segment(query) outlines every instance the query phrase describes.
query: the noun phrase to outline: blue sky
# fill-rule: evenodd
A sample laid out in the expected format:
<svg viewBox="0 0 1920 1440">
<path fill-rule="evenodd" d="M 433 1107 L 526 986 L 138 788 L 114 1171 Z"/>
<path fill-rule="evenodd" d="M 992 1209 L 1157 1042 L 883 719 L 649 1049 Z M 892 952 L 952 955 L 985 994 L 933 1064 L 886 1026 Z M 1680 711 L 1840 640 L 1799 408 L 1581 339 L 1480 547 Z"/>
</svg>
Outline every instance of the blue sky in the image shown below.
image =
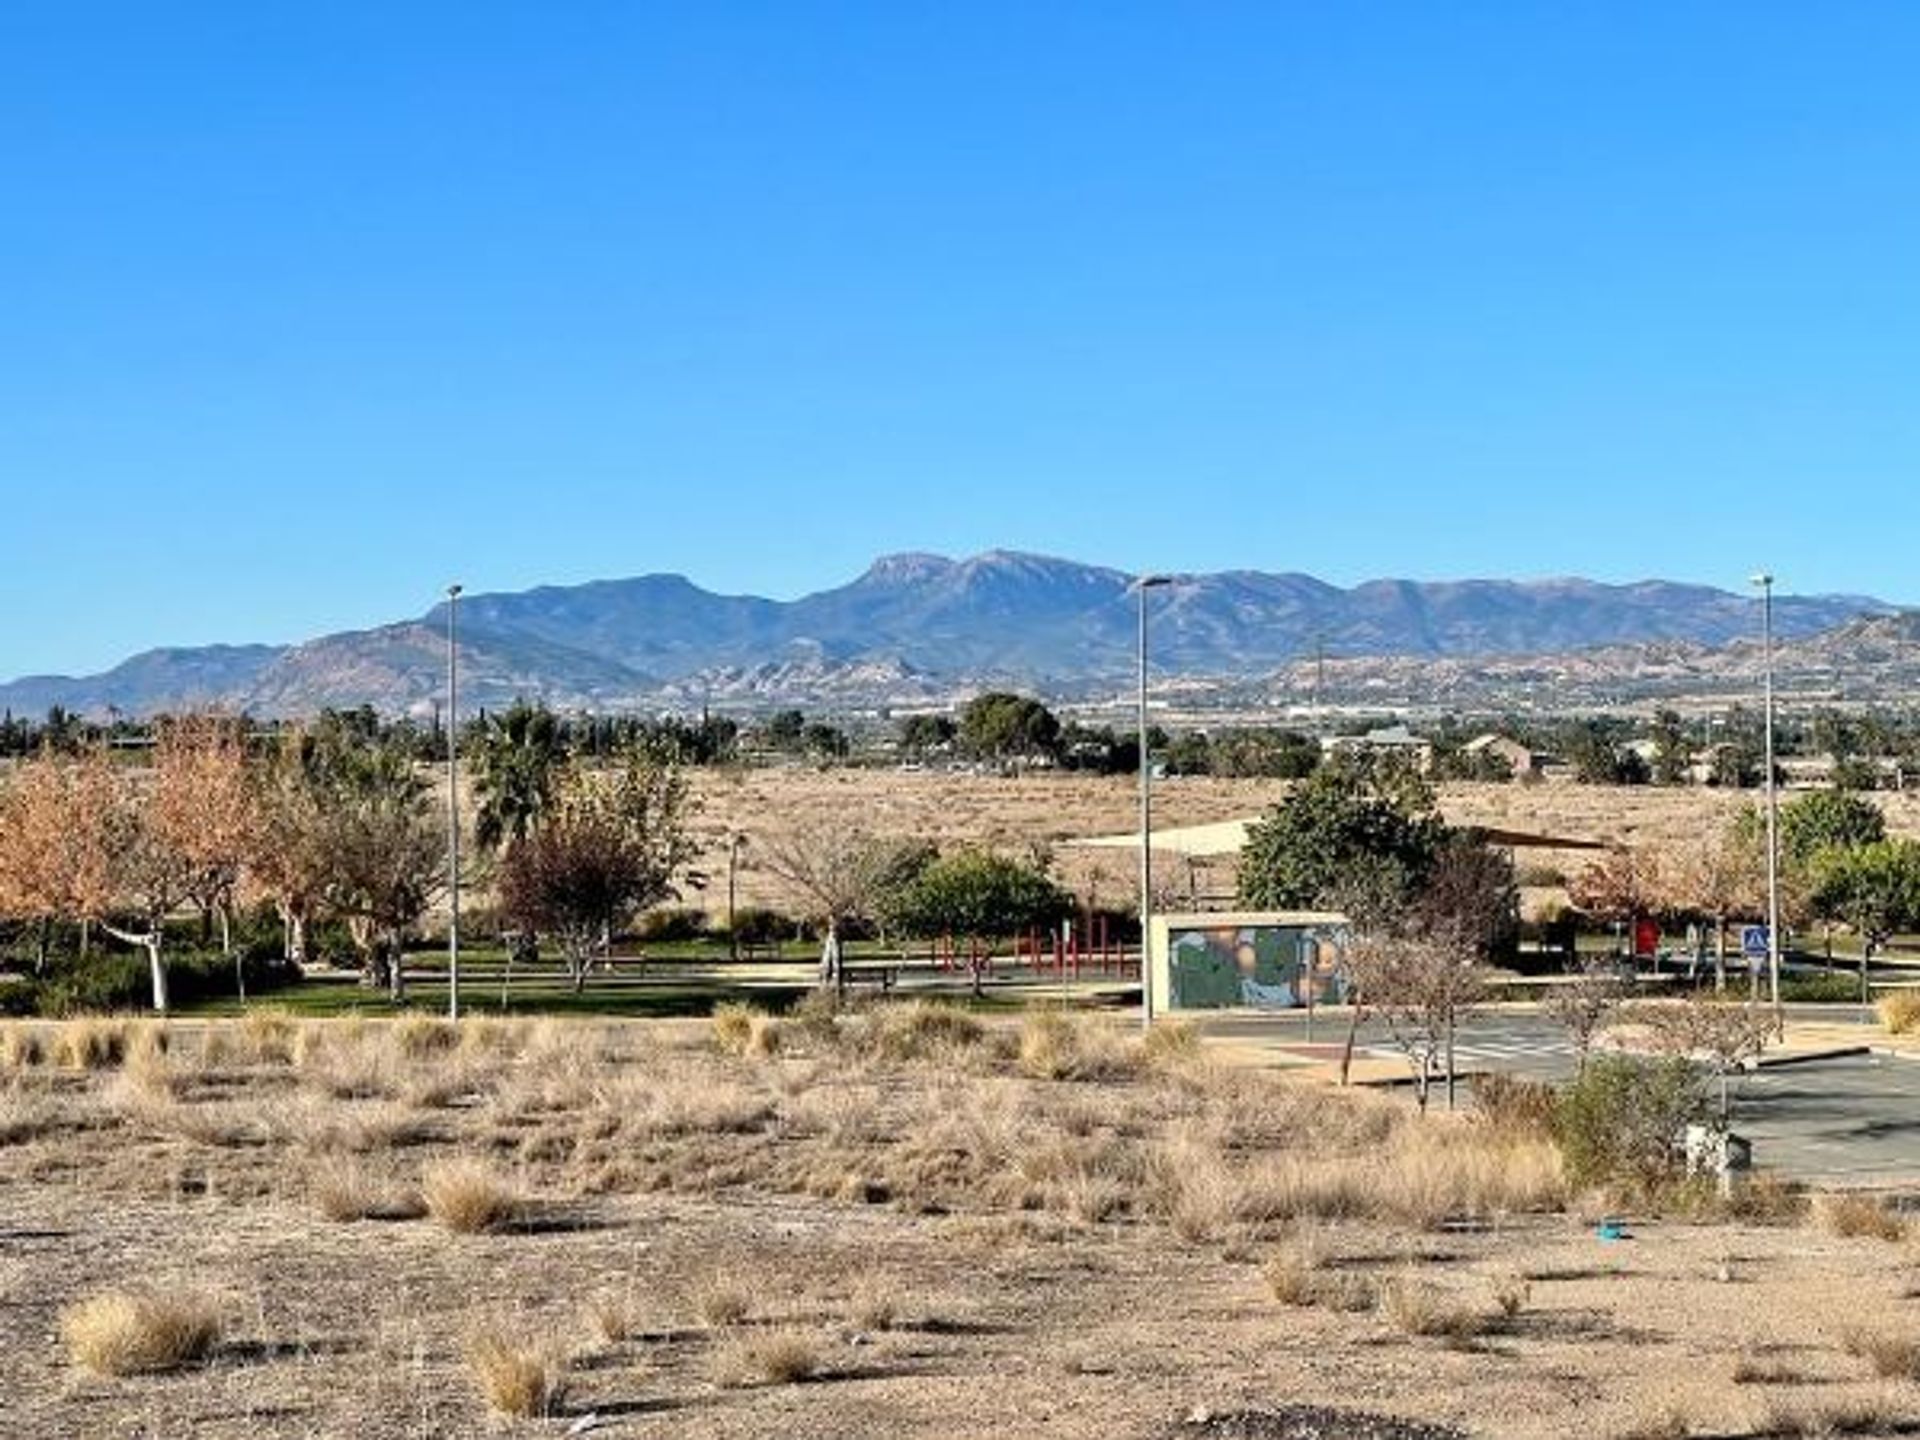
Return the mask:
<svg viewBox="0 0 1920 1440">
<path fill-rule="evenodd" d="M 1663 575 L 1733 586 L 1764 562 L 1790 591 L 1851 590 L 1920 601 L 1907 561 L 1920 521 L 1920 6 L 1865 4 L 721 4 L 91 5 L 80 0 L 0 9 L 0 674 L 99 668 L 150 644 L 298 637 L 422 612 L 449 577 L 483 590 L 673 569 L 713 588 L 789 596 L 850 578 L 879 552 L 1025 547 L 1127 567 L 1304 569 L 1343 583 L 1379 575 Z"/>
</svg>

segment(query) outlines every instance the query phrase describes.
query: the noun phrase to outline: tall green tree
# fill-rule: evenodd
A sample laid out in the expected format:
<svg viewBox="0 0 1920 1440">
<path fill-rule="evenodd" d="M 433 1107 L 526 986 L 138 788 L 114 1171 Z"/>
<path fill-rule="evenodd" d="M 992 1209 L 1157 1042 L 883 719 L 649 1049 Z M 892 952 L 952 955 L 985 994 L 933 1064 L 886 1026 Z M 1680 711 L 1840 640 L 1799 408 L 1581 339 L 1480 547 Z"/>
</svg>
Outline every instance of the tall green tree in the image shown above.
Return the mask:
<svg viewBox="0 0 1920 1440">
<path fill-rule="evenodd" d="M 973 699 L 962 712 L 958 727 L 958 740 L 964 750 L 975 757 L 1000 760 L 1052 758 L 1057 752 L 1061 731 L 1059 720 L 1038 700 L 1006 692 L 989 692 Z"/>
<path fill-rule="evenodd" d="M 1074 899 L 1037 866 L 982 850 L 967 849 L 927 862 L 889 904 L 890 918 L 907 934 L 930 938 L 949 936 L 968 941 L 970 957 L 976 942 L 993 943 L 1032 929 L 1050 928 L 1075 912 Z M 974 964 L 971 977 L 976 994 L 981 988 L 981 970 Z"/>
<path fill-rule="evenodd" d="M 1337 758 L 1321 767 L 1250 829 L 1240 862 L 1239 889 L 1242 903 L 1253 909 L 1345 908 L 1361 919 L 1391 914 L 1405 907 L 1427 883 L 1446 834 L 1431 788 L 1406 766 L 1364 755 Z"/>
<path fill-rule="evenodd" d="M 1871 959 L 1896 932 L 1920 925 L 1920 842 L 1908 840 L 1883 840 L 1868 844 L 1828 849 L 1814 864 L 1813 903 L 1817 913 L 1831 917 L 1850 927 L 1862 940 L 1862 978 Z"/>
<path fill-rule="evenodd" d="M 1871 800 L 1855 793 L 1837 789 L 1807 792 L 1788 803 L 1780 811 L 1780 845 L 1788 864 L 1810 866 L 1823 851 L 1872 844 L 1886 838 L 1885 812 Z"/>
</svg>

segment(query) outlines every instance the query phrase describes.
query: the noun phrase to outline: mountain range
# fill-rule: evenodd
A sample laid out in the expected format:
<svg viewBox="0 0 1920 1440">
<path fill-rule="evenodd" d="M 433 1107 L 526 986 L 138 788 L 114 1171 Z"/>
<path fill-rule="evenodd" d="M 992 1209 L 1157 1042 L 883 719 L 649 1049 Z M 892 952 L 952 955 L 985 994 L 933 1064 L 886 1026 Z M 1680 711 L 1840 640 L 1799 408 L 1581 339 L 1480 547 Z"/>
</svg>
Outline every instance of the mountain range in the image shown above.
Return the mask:
<svg viewBox="0 0 1920 1440">
<path fill-rule="evenodd" d="M 850 708 L 940 702 L 991 685 L 1019 686 L 1065 700 L 1112 693 L 1130 679 L 1135 662 L 1137 601 L 1127 572 L 1050 557 L 999 550 L 960 560 L 920 553 L 884 556 L 853 582 L 789 601 L 712 593 L 673 573 L 469 596 L 459 602 L 462 705 L 498 707 L 521 695 L 566 708 L 624 709 L 805 704 Z M 1345 589 L 1304 574 L 1241 570 L 1180 576 L 1150 597 L 1154 671 L 1238 691 L 1312 668 L 1316 680 L 1374 662 L 1417 675 L 1421 662 L 1471 676 L 1488 657 L 1561 656 L 1647 647 L 1711 653 L 1755 638 L 1759 611 L 1753 596 L 1657 579 L 1617 586 L 1579 579 L 1447 581 L 1374 580 Z M 97 676 L 28 676 L 0 686 L 0 707 L 36 714 L 55 704 L 83 713 L 147 713 L 214 703 L 270 717 L 365 704 L 393 714 L 432 705 L 445 681 L 445 604 L 417 618 L 286 646 L 232 645 L 148 650 Z M 1775 633 L 1787 645 L 1897 611 L 1871 596 L 1821 595 L 1776 598 Z"/>
</svg>

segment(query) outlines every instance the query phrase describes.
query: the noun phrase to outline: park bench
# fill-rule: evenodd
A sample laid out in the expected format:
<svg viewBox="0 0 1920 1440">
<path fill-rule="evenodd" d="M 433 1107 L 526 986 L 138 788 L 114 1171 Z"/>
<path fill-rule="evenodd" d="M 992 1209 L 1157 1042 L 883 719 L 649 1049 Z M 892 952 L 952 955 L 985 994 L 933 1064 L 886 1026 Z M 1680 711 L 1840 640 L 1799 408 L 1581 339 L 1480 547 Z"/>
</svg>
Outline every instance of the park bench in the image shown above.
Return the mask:
<svg viewBox="0 0 1920 1440">
<path fill-rule="evenodd" d="M 890 993 L 896 986 L 901 966 L 896 962 L 868 962 L 842 963 L 842 984 L 849 989 L 862 983 L 872 985 L 883 993 Z"/>
</svg>

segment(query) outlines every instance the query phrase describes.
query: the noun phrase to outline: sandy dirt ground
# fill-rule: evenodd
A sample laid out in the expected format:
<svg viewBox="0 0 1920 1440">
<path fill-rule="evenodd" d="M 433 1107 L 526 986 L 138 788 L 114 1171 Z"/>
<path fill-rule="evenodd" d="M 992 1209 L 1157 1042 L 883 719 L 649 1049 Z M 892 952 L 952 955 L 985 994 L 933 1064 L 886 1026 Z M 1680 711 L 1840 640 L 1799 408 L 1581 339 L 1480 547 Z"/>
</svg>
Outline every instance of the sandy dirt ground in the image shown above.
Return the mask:
<svg viewBox="0 0 1920 1440">
<path fill-rule="evenodd" d="M 718 1055 L 704 1026 L 503 1027 L 476 1045 L 332 1022 L 202 1055 L 203 1036 L 176 1036 L 168 1057 L 81 1072 L 40 1064 L 12 1071 L 0 1102 L 0 1399 L 7 1436 L 452 1436 L 496 1433 L 746 1437 L 1165 1436 L 1205 1432 L 1190 1417 L 1308 1402 L 1438 1423 L 1487 1436 L 1882 1433 L 1920 1422 L 1920 1383 L 1876 1377 L 1863 1334 L 1920 1347 L 1920 1256 L 1899 1239 L 1843 1238 L 1806 1224 L 1637 1222 L 1611 1243 L 1546 1171 L 1534 1142 L 1511 1144 L 1460 1118 L 1415 1119 L 1400 1102 L 1310 1091 L 1186 1058 L 1160 1061 L 1115 1036 L 1076 1034 L 1035 1062 L 1010 1033 L 907 1049 L 787 1033 L 774 1055 Z M 62 1312 L 88 1295 L 128 1288 L 212 1297 L 225 1323 L 210 1356 L 170 1373 L 102 1377 L 77 1366 L 61 1339 Z M 453 1154 L 481 1159 L 525 1201 L 498 1231 L 456 1234 L 431 1217 L 326 1219 L 323 1198 L 346 1167 L 404 1214 L 411 1185 Z M 518 1420 L 488 1413 L 464 1353 L 473 1334 L 492 1326 L 566 1361 L 569 1388 L 552 1418 Z M 1269 1276 L 1293 1266 L 1351 1302 L 1285 1303 Z M 773 1341 L 797 1343 L 808 1375 L 771 1374 L 759 1357 Z"/>
</svg>

